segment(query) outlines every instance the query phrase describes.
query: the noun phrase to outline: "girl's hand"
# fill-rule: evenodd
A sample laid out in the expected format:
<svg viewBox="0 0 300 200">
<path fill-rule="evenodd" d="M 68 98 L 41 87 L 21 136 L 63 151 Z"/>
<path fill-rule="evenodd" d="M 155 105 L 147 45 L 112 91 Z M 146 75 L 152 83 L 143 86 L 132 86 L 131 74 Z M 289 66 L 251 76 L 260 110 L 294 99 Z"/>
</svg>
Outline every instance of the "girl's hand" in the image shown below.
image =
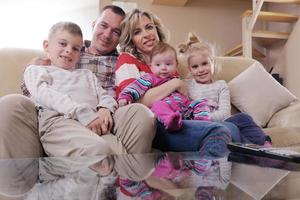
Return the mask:
<svg viewBox="0 0 300 200">
<path fill-rule="evenodd" d="M 120 107 L 123 106 L 128 105 L 126 104 L 130 104 L 130 102 L 129 102 L 125 99 L 121 99 L 117 101 L 119 102 L 118 103 Z"/>
</svg>

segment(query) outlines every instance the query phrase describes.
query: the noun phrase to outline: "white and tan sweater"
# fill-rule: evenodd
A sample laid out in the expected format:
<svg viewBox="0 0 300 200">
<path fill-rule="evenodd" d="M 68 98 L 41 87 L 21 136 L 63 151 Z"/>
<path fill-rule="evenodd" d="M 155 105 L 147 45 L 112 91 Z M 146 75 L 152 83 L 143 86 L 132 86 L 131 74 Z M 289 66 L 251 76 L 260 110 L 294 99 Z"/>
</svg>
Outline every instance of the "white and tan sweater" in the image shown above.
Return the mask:
<svg viewBox="0 0 300 200">
<path fill-rule="evenodd" d="M 32 96 L 32 98 L 36 105 L 56 111 L 68 118 L 76 119 L 85 126 L 97 118 L 97 108 L 102 107 L 108 108 L 112 113 L 117 109 L 117 104 L 113 97 L 112 97 L 102 88 L 94 74 L 90 70 L 84 69 L 75 69 L 67 70 L 54 66 L 36 66 L 32 65 L 27 67 L 24 73 L 24 79 L 27 87 Z"/>
<path fill-rule="evenodd" d="M 227 83 L 223 80 L 219 80 L 214 82 L 210 84 L 201 84 L 197 83 L 194 79 L 188 79 L 184 81 L 188 84 L 187 85 L 190 97 L 195 100 L 199 100 L 205 98 L 215 103 L 216 104 L 215 108 L 210 114 L 211 119 L 214 121 L 218 121 L 218 122 L 222 121 L 227 118 L 231 115 L 230 93 Z"/>
</svg>

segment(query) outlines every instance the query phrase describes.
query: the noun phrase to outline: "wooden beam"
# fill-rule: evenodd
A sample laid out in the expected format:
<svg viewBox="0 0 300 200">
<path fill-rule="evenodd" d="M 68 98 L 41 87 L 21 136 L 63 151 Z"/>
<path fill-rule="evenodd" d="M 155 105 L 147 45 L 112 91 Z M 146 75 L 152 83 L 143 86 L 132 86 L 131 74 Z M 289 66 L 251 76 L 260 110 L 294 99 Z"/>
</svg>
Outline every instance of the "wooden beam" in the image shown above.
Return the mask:
<svg viewBox="0 0 300 200">
<path fill-rule="evenodd" d="M 152 0 L 152 4 L 161 5 L 177 6 L 185 6 L 185 4 L 186 4 L 188 0 Z"/>
</svg>

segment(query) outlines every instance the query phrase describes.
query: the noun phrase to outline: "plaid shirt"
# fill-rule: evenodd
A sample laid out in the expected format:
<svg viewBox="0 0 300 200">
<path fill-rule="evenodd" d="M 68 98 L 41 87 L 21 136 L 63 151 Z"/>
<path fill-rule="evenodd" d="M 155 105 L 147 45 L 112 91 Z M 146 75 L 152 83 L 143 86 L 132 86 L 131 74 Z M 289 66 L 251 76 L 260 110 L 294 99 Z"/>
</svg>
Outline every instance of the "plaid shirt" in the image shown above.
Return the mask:
<svg viewBox="0 0 300 200">
<path fill-rule="evenodd" d="M 75 68 L 77 69 L 81 68 L 84 69 L 88 69 L 92 71 L 96 76 L 101 87 L 102 86 L 106 91 L 107 89 L 108 94 L 116 98 L 115 89 L 115 67 L 118 55 L 118 53 L 116 50 L 114 51 L 109 55 L 102 56 L 91 54 L 87 52 L 87 48 L 90 44 L 89 41 L 85 41 L 85 45 L 81 53 L 81 58 L 79 62 L 76 66 Z M 23 94 L 24 95 L 30 97 L 30 93 L 26 87 L 24 80 L 23 80 L 21 84 L 21 90 Z"/>
</svg>

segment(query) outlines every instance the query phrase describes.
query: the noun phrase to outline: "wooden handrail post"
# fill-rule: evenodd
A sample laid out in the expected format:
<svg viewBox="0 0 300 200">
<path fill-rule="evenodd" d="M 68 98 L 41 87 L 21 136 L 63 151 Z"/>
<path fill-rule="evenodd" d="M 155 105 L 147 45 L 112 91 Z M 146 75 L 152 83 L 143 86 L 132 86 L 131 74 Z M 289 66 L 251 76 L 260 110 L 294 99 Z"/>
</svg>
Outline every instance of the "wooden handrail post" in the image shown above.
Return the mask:
<svg viewBox="0 0 300 200">
<path fill-rule="evenodd" d="M 251 18 L 251 16 L 246 16 L 242 18 L 242 40 L 243 56 L 248 58 L 252 58 L 252 30 L 250 30 L 248 25 Z"/>
</svg>

